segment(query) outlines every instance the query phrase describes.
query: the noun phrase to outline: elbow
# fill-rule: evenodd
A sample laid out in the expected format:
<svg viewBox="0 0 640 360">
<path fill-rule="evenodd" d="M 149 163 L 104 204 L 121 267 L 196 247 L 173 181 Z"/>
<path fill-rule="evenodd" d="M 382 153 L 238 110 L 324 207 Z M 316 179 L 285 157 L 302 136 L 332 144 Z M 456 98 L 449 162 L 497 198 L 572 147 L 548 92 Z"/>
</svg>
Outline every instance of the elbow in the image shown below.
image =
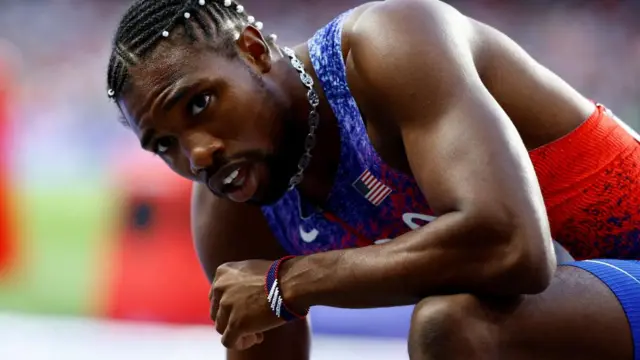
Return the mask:
<svg viewBox="0 0 640 360">
<path fill-rule="evenodd" d="M 556 269 L 557 264 L 550 233 L 543 231 L 528 231 L 527 229 L 517 228 L 507 239 L 504 246 L 499 255 L 504 259 L 503 268 L 504 279 L 507 283 L 506 288 L 517 294 L 537 294 L 543 292 L 550 285 Z"/>
<path fill-rule="evenodd" d="M 542 249 L 526 249 L 516 253 L 511 262 L 505 269 L 510 281 L 514 285 L 513 287 L 516 293 L 521 294 L 536 294 L 544 292 L 550 284 L 554 275 L 556 268 L 556 259 L 554 255 L 550 238 L 547 245 L 540 244 L 538 247 L 542 247 L 551 248 L 551 253 Z M 541 242 L 545 239 L 534 239 Z M 513 241 L 523 241 L 520 239 Z"/>
<path fill-rule="evenodd" d="M 550 284 L 554 275 L 557 264 L 552 240 L 547 222 L 541 221 L 537 222 L 531 221 L 518 223 L 513 221 L 499 223 L 493 222 L 497 226 L 489 226 L 492 239 L 489 254 L 489 262 L 494 266 L 489 266 L 485 272 L 487 283 L 491 293 L 498 295 L 508 295 L 535 294 L 543 292 Z"/>
</svg>

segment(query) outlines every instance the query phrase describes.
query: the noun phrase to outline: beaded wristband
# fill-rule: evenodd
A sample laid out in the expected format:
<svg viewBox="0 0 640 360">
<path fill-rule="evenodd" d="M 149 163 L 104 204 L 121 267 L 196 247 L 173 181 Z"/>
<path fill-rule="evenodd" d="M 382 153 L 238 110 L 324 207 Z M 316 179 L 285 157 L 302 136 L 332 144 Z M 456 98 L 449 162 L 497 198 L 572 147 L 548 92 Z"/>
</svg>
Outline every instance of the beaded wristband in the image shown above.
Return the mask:
<svg viewBox="0 0 640 360">
<path fill-rule="evenodd" d="M 281 264 L 285 261 L 295 257 L 296 256 L 287 256 L 273 262 L 268 271 L 265 277 L 265 291 L 267 295 L 267 300 L 271 309 L 277 317 L 282 319 L 288 322 L 293 320 L 305 318 L 309 311 L 308 308 L 303 315 L 298 314 L 290 310 L 285 304 L 279 284 L 279 271 Z"/>
</svg>

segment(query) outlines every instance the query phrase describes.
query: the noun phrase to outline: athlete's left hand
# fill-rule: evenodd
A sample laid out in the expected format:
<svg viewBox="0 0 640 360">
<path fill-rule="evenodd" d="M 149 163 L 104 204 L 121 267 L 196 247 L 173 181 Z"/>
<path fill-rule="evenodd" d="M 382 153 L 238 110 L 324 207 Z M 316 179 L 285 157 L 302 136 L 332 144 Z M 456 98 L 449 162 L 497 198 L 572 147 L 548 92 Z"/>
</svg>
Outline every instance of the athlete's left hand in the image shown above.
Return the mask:
<svg viewBox="0 0 640 360">
<path fill-rule="evenodd" d="M 260 343 L 263 337 L 262 332 L 284 325 L 284 321 L 276 316 L 269 307 L 265 290 L 265 276 L 272 262 L 263 260 L 249 260 L 240 262 L 227 263 L 218 267 L 209 295 L 211 306 L 211 318 L 215 323 L 216 329 L 222 336 L 222 344 L 229 349 L 244 350 Z"/>
</svg>

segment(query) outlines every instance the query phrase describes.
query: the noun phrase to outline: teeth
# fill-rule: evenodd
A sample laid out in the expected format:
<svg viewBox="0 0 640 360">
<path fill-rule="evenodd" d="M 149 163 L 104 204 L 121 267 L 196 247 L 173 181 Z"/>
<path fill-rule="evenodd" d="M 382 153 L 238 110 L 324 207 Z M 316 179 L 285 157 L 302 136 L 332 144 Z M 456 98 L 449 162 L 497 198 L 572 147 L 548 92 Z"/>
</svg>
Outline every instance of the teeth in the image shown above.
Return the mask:
<svg viewBox="0 0 640 360">
<path fill-rule="evenodd" d="M 245 181 L 245 177 L 241 177 L 243 178 L 236 178 L 232 183 L 234 186 L 239 187 L 243 186 L 243 185 Z"/>
<path fill-rule="evenodd" d="M 228 176 L 228 177 L 223 180 L 223 184 L 226 185 L 228 185 L 232 183 L 236 178 L 239 174 L 239 170 L 235 170 L 235 171 Z"/>
</svg>

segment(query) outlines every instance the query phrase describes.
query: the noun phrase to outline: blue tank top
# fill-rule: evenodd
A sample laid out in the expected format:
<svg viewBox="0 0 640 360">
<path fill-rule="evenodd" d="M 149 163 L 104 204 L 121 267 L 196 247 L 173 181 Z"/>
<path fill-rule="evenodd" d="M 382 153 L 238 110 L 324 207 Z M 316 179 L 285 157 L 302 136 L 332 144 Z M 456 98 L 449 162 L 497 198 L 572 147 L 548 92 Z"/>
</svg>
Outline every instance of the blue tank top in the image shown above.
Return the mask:
<svg viewBox="0 0 640 360">
<path fill-rule="evenodd" d="M 328 101 L 337 119 L 341 141 L 340 160 L 332 189 L 323 210 L 316 209 L 302 199 L 296 189 L 290 190 L 275 204 L 263 207 L 262 211 L 272 231 L 285 250 L 294 255 L 305 255 L 320 252 L 366 246 L 385 242 L 426 224 L 434 219 L 433 213 L 416 182 L 413 178 L 392 168 L 384 163 L 371 144 L 360 112 L 347 84 L 345 64 L 342 53 L 342 24 L 351 12 L 347 12 L 339 16 L 315 34 L 308 43 L 312 64 Z"/>
</svg>

